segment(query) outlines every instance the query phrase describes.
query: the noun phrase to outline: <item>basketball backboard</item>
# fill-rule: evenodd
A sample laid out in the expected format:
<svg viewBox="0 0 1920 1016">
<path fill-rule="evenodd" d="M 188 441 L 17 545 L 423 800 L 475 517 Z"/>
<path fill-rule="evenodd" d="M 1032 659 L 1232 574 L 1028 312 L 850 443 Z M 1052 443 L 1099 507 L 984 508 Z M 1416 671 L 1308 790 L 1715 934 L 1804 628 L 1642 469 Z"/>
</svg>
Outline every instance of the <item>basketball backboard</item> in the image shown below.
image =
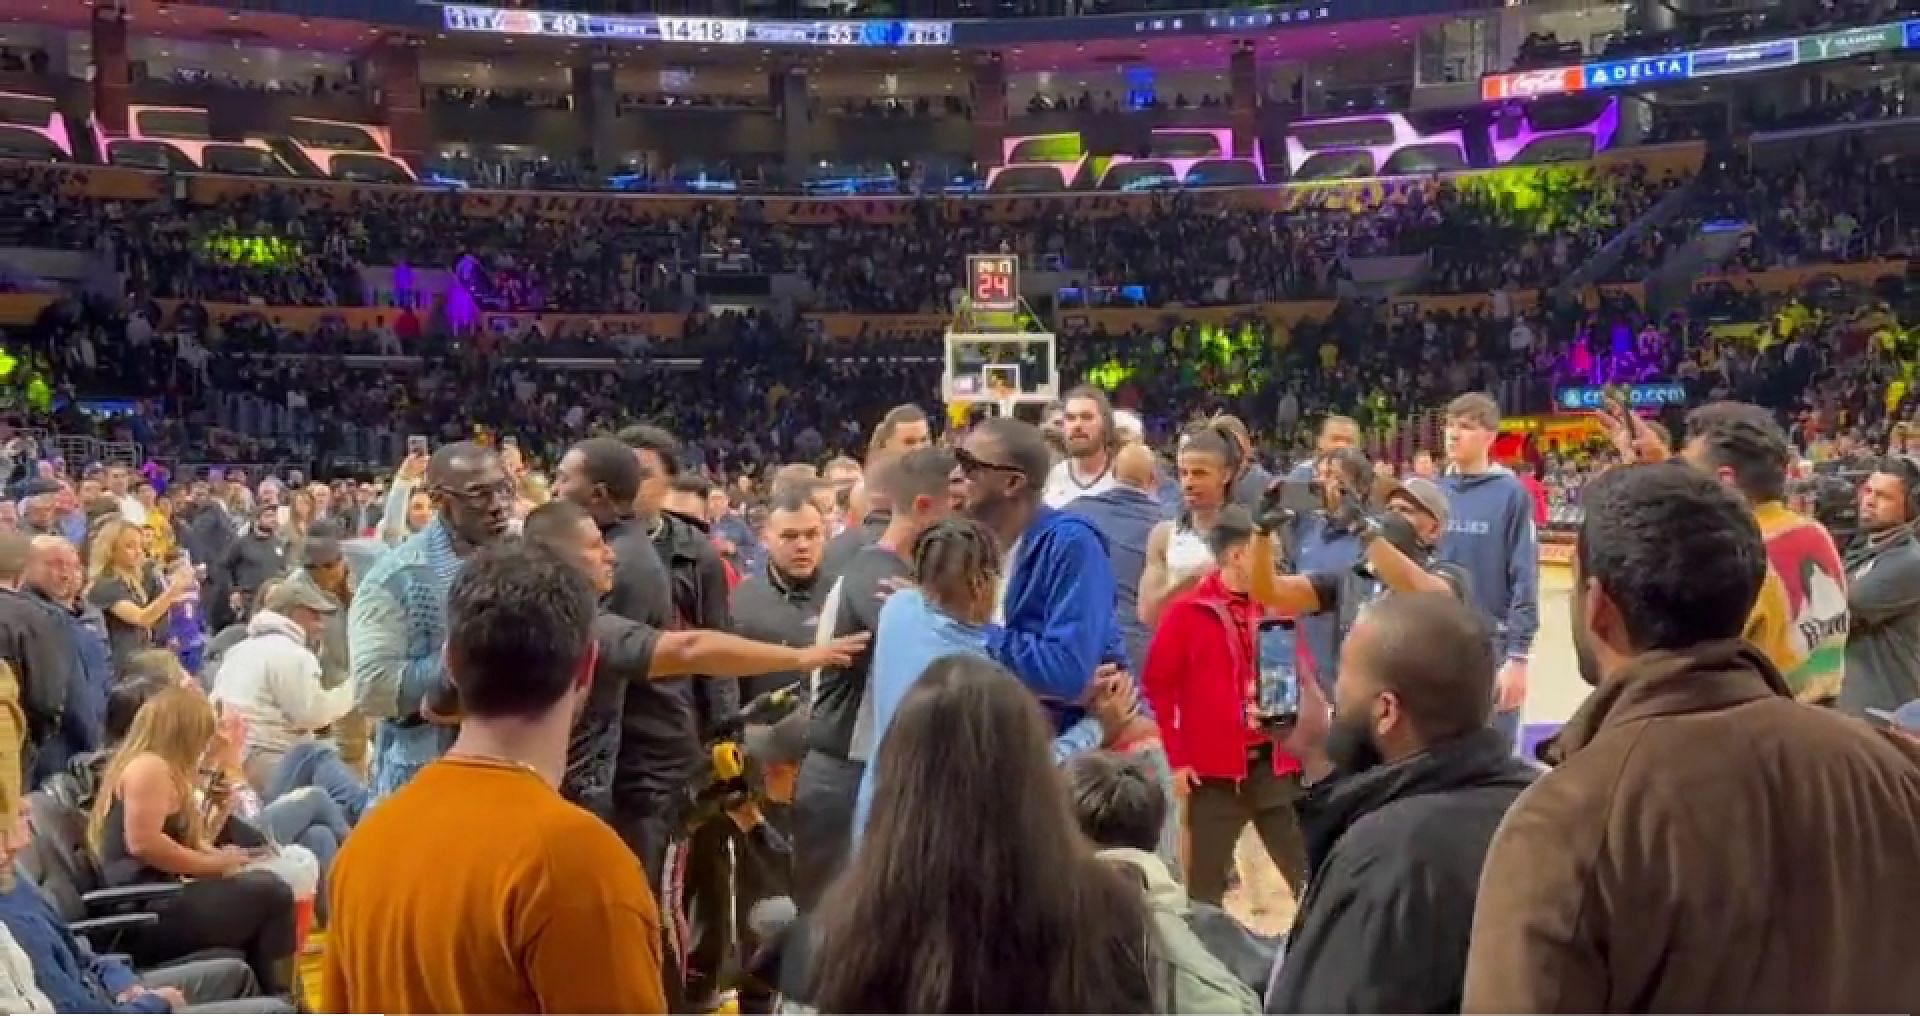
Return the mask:
<svg viewBox="0 0 1920 1016">
<path fill-rule="evenodd" d="M 945 338 L 942 396 L 948 401 L 998 405 L 1003 409 L 1025 404 L 1047 404 L 1059 398 L 1054 336 L 1050 333 L 989 333 L 947 331 Z"/>
</svg>

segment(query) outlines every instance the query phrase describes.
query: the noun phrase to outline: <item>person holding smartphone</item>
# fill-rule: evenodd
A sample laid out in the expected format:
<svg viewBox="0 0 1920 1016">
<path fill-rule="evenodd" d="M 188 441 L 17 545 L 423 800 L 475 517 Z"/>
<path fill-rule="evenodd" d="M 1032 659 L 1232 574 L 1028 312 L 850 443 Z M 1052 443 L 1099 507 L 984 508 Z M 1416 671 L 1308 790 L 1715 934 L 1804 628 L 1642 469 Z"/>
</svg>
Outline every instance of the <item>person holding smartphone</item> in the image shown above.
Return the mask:
<svg viewBox="0 0 1920 1016">
<path fill-rule="evenodd" d="M 1190 840 L 1187 851 L 1187 880 L 1191 899 L 1219 906 L 1225 893 L 1236 844 L 1246 824 L 1251 821 L 1271 859 L 1296 895 L 1305 883 L 1306 849 L 1294 807 L 1302 791 L 1300 762 L 1261 731 L 1260 703 L 1290 698 L 1285 688 L 1263 695 L 1258 645 L 1267 610 L 1254 598 L 1251 545 L 1256 533 L 1252 518 L 1244 508 L 1232 505 L 1222 508 L 1206 536 L 1215 566 L 1188 590 L 1167 603 L 1148 649 L 1141 686 L 1154 715 L 1160 718 L 1162 740 L 1173 770 L 1176 793 L 1184 797 Z M 1286 670 L 1268 666 L 1270 680 L 1288 681 Z M 1297 693 L 1298 675 L 1290 677 Z"/>
<path fill-rule="evenodd" d="M 1444 592 L 1466 600 L 1470 580 L 1461 566 L 1434 558 L 1449 517 L 1448 499 L 1436 482 L 1412 475 L 1394 484 L 1387 493 L 1383 512 L 1376 512 L 1358 491 L 1343 491 L 1336 511 L 1346 527 L 1357 534 L 1362 548 L 1360 562 L 1355 566 L 1288 575 L 1278 574 L 1276 563 L 1280 558 L 1275 535 L 1287 526 L 1284 512 L 1265 511 L 1251 545 L 1251 596 L 1266 608 L 1287 615 L 1325 615 L 1335 619 L 1335 649 L 1344 643 L 1362 609 L 1389 593 Z"/>
</svg>

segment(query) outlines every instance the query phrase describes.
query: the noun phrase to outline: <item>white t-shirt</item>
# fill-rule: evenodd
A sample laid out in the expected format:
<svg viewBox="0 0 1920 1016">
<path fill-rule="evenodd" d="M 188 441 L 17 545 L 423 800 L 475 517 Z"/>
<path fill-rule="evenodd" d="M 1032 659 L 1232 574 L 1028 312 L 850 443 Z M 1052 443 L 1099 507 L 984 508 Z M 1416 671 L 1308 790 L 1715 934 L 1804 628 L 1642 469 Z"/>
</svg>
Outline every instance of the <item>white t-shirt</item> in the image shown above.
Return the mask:
<svg viewBox="0 0 1920 1016">
<path fill-rule="evenodd" d="M 1054 465 L 1050 471 L 1043 492 L 1043 500 L 1050 508 L 1061 508 L 1080 496 L 1100 493 L 1115 487 L 1115 482 L 1110 465 L 1089 483 L 1082 483 L 1073 472 L 1073 459 L 1064 459 Z"/>
</svg>

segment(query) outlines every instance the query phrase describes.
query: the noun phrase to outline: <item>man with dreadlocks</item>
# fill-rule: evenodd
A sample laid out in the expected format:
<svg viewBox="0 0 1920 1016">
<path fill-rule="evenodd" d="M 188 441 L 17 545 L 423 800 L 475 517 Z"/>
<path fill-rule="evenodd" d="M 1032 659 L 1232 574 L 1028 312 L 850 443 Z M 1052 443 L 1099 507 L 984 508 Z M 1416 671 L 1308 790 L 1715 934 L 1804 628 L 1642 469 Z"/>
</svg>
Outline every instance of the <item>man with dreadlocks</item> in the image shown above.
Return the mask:
<svg viewBox="0 0 1920 1016">
<path fill-rule="evenodd" d="M 957 654 L 986 656 L 986 626 L 992 619 L 1003 559 L 992 533 L 978 522 L 963 518 L 948 518 L 923 533 L 914 546 L 911 563 L 914 586 L 889 596 L 879 614 L 869 683 L 874 715 L 874 741 L 876 758 L 894 714 L 915 682 L 934 660 Z M 1087 713 L 1052 742 L 1056 764 L 1112 739 L 1132 718 L 1136 703 L 1132 682 L 1115 682 L 1109 691 L 1096 691 Z M 876 767 L 869 765 L 862 775 L 854 815 L 853 842 L 860 840 L 873 794 Z"/>
</svg>

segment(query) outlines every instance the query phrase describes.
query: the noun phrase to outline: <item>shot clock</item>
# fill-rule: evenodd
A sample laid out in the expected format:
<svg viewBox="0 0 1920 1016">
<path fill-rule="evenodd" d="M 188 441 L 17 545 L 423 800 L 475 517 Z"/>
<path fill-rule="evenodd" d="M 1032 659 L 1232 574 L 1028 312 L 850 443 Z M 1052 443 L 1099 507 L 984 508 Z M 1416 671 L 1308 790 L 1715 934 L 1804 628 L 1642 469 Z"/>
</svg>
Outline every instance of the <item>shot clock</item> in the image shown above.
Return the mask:
<svg viewBox="0 0 1920 1016">
<path fill-rule="evenodd" d="M 1007 254 L 990 254 L 968 256 L 968 287 L 971 309 L 977 312 L 1013 312 L 1019 309 L 1019 282 L 1018 257 Z"/>
</svg>

